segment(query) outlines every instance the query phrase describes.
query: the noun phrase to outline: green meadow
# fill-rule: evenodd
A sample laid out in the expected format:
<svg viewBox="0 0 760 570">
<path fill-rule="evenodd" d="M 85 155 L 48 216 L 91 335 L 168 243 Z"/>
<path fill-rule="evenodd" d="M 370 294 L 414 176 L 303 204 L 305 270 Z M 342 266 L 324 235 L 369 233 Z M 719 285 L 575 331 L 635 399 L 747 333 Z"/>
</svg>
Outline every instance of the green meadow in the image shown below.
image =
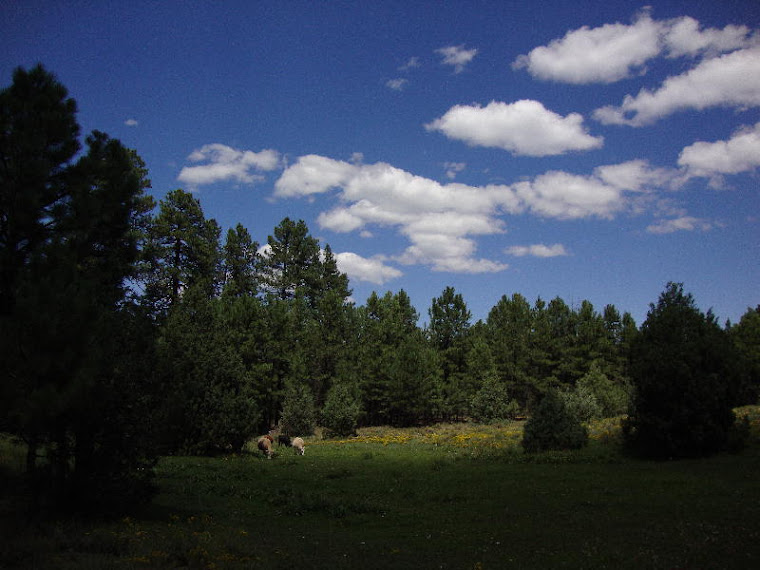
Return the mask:
<svg viewBox="0 0 760 570">
<path fill-rule="evenodd" d="M 305 456 L 296 456 L 291 448 L 275 448 L 275 457 L 268 461 L 249 445 L 246 453 L 215 458 L 164 457 L 156 467 L 158 493 L 151 504 L 109 521 L 60 517 L 42 521 L 27 518 L 8 485 L 2 493 L 0 568 L 395 568 L 756 568 L 760 563 L 760 483 L 759 407 L 742 409 L 751 419 L 753 441 L 746 451 L 699 460 L 656 462 L 629 459 L 619 452 L 617 421 L 592 423 L 590 445 L 579 451 L 524 455 L 519 447 L 520 423 L 485 426 L 463 424 L 411 429 L 370 428 L 347 440 L 308 439 Z M 4 478 L 13 482 L 13 465 L 22 458 L 6 440 L 2 449 Z"/>
</svg>

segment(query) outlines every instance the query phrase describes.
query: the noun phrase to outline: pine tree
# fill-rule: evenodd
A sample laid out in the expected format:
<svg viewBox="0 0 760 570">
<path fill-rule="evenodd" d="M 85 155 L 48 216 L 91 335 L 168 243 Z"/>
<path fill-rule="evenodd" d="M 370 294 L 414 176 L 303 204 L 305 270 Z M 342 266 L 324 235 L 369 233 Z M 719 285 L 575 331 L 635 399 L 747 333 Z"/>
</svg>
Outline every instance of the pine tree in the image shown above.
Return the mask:
<svg viewBox="0 0 760 570">
<path fill-rule="evenodd" d="M 526 422 L 522 444 L 525 451 L 530 453 L 554 450 L 561 450 L 578 449 L 586 445 L 588 440 L 588 434 L 587 430 L 566 406 L 562 398 L 554 391 L 549 391 L 542 399 L 530 419 Z"/>
<path fill-rule="evenodd" d="M 302 219 L 295 223 L 286 216 L 267 239 L 268 250 L 262 257 L 259 270 L 263 285 L 280 300 L 292 299 L 300 289 L 308 298 L 317 286 L 320 278 L 320 249 L 318 241 L 309 235 L 308 228 Z"/>
<path fill-rule="evenodd" d="M 760 305 L 753 309 L 748 309 L 737 324 L 729 329 L 729 334 L 740 358 L 742 381 L 739 404 L 756 404 L 760 395 Z"/>
<path fill-rule="evenodd" d="M 38 480 L 38 456 L 43 451 L 51 467 L 43 478 L 57 499 L 91 500 L 101 505 L 119 488 L 122 495 L 141 494 L 134 472 L 150 460 L 151 451 L 138 440 L 113 445 L 118 434 L 141 436 L 143 443 L 150 443 L 149 433 L 140 430 L 136 422 L 150 419 L 144 403 L 149 391 L 150 350 L 135 351 L 133 329 L 150 332 L 141 315 L 127 301 L 126 281 L 135 275 L 138 248 L 137 229 L 151 203 L 142 192 L 149 185 L 139 156 L 99 131 L 87 138 L 87 151 L 73 165 L 69 162 L 79 147 L 74 103 L 52 75 L 39 66 L 29 72 L 16 70 L 13 87 L 0 92 L 0 161 L 2 165 L 2 215 L 0 222 L 2 277 L 0 328 L 3 350 L 1 382 L 2 427 L 26 441 L 28 479 Z"/>
<path fill-rule="evenodd" d="M 246 295 L 256 295 L 258 289 L 256 267 L 259 261 L 258 251 L 258 243 L 252 241 L 249 231 L 241 224 L 237 224 L 236 228 L 228 230 L 223 251 L 223 270 L 224 276 L 223 295 L 236 297 Z"/>
<path fill-rule="evenodd" d="M 515 293 L 509 299 L 505 294 L 489 312 L 487 323 L 490 334 L 492 351 L 499 375 L 502 380 L 523 405 L 530 401 L 534 398 L 536 390 L 536 380 L 529 375 L 529 363 L 531 340 L 531 332 L 533 328 L 533 322 L 529 303 L 522 295 Z"/>
<path fill-rule="evenodd" d="M 152 269 L 146 288 L 146 296 L 159 314 L 164 314 L 181 299 L 184 291 L 199 285 L 208 299 L 215 295 L 220 279 L 220 252 L 219 245 L 220 229 L 215 219 L 206 219 L 199 200 L 180 188 L 168 193 L 159 205 L 160 210 L 152 226 L 146 254 Z"/>
<path fill-rule="evenodd" d="M 434 298 L 428 312 L 430 318 L 428 333 L 432 345 L 438 353 L 441 369 L 442 395 L 445 415 L 458 417 L 465 413 L 469 396 L 461 394 L 467 369 L 468 342 L 471 314 L 461 294 L 456 294 L 454 287 L 447 287 L 440 297 Z"/>
<path fill-rule="evenodd" d="M 632 349 L 632 375 L 636 390 L 632 415 L 624 425 L 624 431 L 629 448 L 643 455 L 661 458 L 710 455 L 727 447 L 736 420 L 732 408 L 736 401 L 739 376 L 735 367 L 737 360 L 728 336 L 711 313 L 705 315 L 698 309 L 692 296 L 684 292 L 682 284 L 670 282 L 656 303 L 651 305 L 640 334 Z"/>
<path fill-rule="evenodd" d="M 81 147 L 78 137 L 80 129 L 76 119 L 77 105 L 63 85 L 40 65 L 28 71 L 18 67 L 14 72 L 12 85 L 0 91 L 0 156 L 2 160 L 0 171 L 0 315 L 8 315 L 12 311 L 20 275 L 32 254 L 51 237 L 53 228 L 49 223 L 66 200 L 71 189 L 66 182 L 69 164 Z"/>
</svg>

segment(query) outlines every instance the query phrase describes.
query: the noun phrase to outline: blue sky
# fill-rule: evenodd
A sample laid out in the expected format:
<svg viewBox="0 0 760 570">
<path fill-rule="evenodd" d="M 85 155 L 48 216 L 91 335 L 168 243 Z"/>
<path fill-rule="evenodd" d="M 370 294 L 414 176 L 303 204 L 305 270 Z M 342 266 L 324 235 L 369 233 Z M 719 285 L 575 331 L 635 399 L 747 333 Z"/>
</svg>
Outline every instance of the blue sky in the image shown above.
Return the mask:
<svg viewBox="0 0 760 570">
<path fill-rule="evenodd" d="M 4 2 L 0 8 L 0 84 L 10 85 L 13 68 L 41 62 L 65 84 L 78 103 L 82 131 L 103 130 L 138 151 L 148 165 L 156 198 L 179 186 L 196 194 L 205 212 L 227 228 L 241 222 L 261 244 L 285 216 L 305 220 L 312 234 L 330 245 L 351 281 L 354 301 L 362 305 L 372 291 L 407 290 L 425 322 L 431 301 L 450 285 L 463 295 L 475 319 L 484 318 L 502 295 L 523 294 L 530 302 L 559 296 L 572 305 L 588 298 L 599 311 L 609 302 L 641 321 L 668 281 L 683 281 L 701 308 L 736 322 L 749 306 L 760 304 L 760 3 L 755 0 L 710 2 L 502 2 L 489 2 Z"/>
</svg>

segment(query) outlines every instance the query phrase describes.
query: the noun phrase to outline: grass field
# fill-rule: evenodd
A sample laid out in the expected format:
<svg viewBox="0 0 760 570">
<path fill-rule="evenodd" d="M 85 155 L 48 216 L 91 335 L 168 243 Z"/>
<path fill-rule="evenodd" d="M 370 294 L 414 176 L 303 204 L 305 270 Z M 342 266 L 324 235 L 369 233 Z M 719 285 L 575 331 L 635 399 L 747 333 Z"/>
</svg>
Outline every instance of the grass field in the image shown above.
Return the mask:
<svg viewBox="0 0 760 570">
<path fill-rule="evenodd" d="M 593 424 L 590 447 L 577 452 L 524 456 L 518 447 L 521 426 L 444 425 L 410 430 L 368 429 L 352 440 L 308 440 L 305 457 L 295 456 L 290 449 L 280 447 L 271 462 L 252 452 L 219 458 L 166 457 L 157 466 L 159 493 L 151 505 L 112 522 L 58 520 L 35 526 L 11 520 L 3 510 L 0 568 L 386 568 L 760 568 L 760 448 L 758 444 L 760 408 L 747 408 L 753 419 L 753 444 L 743 454 L 674 462 L 643 462 L 622 457 L 618 451 L 616 422 Z"/>
</svg>

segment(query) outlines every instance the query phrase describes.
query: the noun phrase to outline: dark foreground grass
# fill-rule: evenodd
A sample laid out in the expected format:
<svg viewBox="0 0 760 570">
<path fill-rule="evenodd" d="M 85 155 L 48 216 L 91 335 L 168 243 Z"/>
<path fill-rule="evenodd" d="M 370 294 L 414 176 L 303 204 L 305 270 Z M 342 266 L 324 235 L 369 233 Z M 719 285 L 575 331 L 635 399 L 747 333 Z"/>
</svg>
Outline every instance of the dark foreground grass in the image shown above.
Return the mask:
<svg viewBox="0 0 760 570">
<path fill-rule="evenodd" d="M 282 450 L 271 462 L 253 454 L 220 458 L 163 458 L 158 467 L 159 494 L 151 505 L 116 521 L 95 523 L 64 520 L 36 526 L 3 520 L 0 568 L 361 568 L 675 568 L 760 568 L 760 449 L 755 445 L 740 455 L 725 455 L 703 460 L 655 463 L 625 459 L 598 442 L 582 452 L 549 454 L 528 459 L 513 449 L 494 449 L 487 454 L 475 454 L 470 450 L 411 441 L 403 444 L 368 443 L 309 445 L 303 458 Z"/>
</svg>

